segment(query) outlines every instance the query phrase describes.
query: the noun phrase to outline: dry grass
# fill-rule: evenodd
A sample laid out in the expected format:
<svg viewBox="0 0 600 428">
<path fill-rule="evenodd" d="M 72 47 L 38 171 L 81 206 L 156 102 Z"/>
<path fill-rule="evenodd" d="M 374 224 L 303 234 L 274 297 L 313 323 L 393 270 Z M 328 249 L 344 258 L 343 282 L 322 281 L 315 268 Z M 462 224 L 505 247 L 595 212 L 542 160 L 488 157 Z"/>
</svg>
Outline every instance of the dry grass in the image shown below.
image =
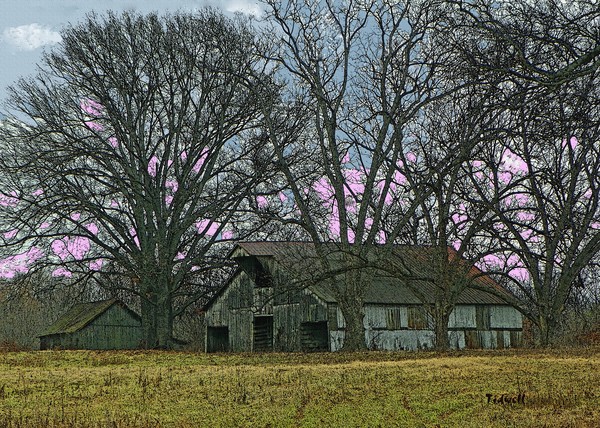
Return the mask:
<svg viewBox="0 0 600 428">
<path fill-rule="evenodd" d="M 98 352 L 78 351 L 0 352 L 0 427 L 235 427 L 395 427 L 600 427 L 600 347 L 571 350 L 537 351 L 475 351 L 440 354 L 427 352 L 417 353 L 255 354 L 215 355 L 161 352 Z M 525 404 L 488 404 L 487 393 L 497 398 L 504 394 L 525 393 Z"/>
</svg>

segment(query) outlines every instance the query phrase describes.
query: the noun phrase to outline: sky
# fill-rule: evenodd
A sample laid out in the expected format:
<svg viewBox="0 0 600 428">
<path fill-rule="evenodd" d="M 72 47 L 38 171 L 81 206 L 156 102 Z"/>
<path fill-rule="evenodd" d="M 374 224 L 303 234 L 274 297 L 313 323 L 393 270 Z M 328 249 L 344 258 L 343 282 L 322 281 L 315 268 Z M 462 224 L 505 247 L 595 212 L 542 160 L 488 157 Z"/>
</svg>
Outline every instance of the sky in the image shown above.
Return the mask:
<svg viewBox="0 0 600 428">
<path fill-rule="evenodd" d="M 219 8 L 228 14 L 238 12 L 260 15 L 261 8 L 256 0 L 105 0 L 98 1 L 81 0 L 0 0 L 0 116 L 4 109 L 1 104 L 6 99 L 7 87 L 18 79 L 35 73 L 36 65 L 41 61 L 43 52 L 50 49 L 61 40 L 60 31 L 65 25 L 80 22 L 89 11 L 103 12 L 109 10 L 117 11 L 132 10 L 142 13 L 159 12 L 193 11 L 205 6 L 210 6 Z"/>
</svg>

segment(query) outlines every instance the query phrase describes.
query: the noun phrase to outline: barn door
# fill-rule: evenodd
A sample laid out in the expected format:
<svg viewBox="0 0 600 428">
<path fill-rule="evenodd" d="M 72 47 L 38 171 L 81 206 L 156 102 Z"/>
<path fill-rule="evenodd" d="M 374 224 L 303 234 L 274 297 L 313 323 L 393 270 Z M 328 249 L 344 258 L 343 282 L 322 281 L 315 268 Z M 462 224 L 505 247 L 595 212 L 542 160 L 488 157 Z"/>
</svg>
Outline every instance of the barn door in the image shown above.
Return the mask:
<svg viewBox="0 0 600 428">
<path fill-rule="evenodd" d="M 253 336 L 254 342 L 253 350 L 257 352 L 273 351 L 273 316 L 258 316 L 254 318 Z"/>
<path fill-rule="evenodd" d="M 329 351 L 329 335 L 326 321 L 320 322 L 305 322 L 300 324 L 300 333 L 301 349 L 306 352 Z"/>
<path fill-rule="evenodd" d="M 215 327 L 207 326 L 207 352 L 225 352 L 229 351 L 229 334 L 228 327 Z"/>
</svg>

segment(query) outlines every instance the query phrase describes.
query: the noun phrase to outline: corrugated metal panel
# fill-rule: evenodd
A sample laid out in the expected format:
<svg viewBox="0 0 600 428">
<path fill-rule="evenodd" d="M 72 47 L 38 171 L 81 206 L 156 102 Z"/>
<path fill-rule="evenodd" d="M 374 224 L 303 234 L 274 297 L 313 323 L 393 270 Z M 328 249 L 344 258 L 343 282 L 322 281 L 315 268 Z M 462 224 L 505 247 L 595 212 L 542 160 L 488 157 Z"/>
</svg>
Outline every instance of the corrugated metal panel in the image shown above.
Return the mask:
<svg viewBox="0 0 600 428">
<path fill-rule="evenodd" d="M 450 347 L 453 349 L 463 349 L 466 347 L 465 336 L 465 332 L 463 331 L 449 331 L 449 337 Z"/>
<path fill-rule="evenodd" d="M 432 331 L 426 330 L 369 330 L 365 332 L 365 337 L 367 345 L 370 349 L 391 351 L 400 350 L 411 350 L 428 349 L 433 348 L 434 340 L 434 335 Z"/>
<path fill-rule="evenodd" d="M 485 306 L 480 305 L 476 307 L 476 328 L 479 330 L 490 330 L 490 306 Z"/>
<path fill-rule="evenodd" d="M 365 316 L 363 320 L 364 327 L 367 329 L 382 329 L 387 328 L 387 314 L 388 310 L 386 307 L 374 306 L 365 306 Z"/>
<path fill-rule="evenodd" d="M 432 327 L 433 324 L 431 316 L 427 312 L 424 307 L 420 306 L 411 306 L 407 308 L 408 322 L 408 329 L 421 330 L 433 328 Z"/>
<path fill-rule="evenodd" d="M 461 328 L 476 328 L 476 311 L 475 306 L 464 306 L 456 306 L 450 315 L 449 323 L 448 327 L 460 329 Z"/>
<path fill-rule="evenodd" d="M 330 350 L 334 352 L 342 349 L 344 339 L 345 335 L 345 331 L 343 330 L 336 330 L 334 331 L 330 331 Z"/>
<path fill-rule="evenodd" d="M 338 329 L 342 329 L 345 328 L 346 324 L 345 323 L 345 319 L 340 308 L 338 306 L 337 311 L 337 318 L 336 322 L 337 322 Z"/>
<path fill-rule="evenodd" d="M 519 311 L 512 307 L 504 306 L 491 306 L 490 309 L 490 328 L 495 329 L 522 329 L 522 315 Z"/>
<path fill-rule="evenodd" d="M 408 315 L 406 307 L 392 307 L 387 309 L 387 329 L 394 330 L 408 327 Z"/>
</svg>

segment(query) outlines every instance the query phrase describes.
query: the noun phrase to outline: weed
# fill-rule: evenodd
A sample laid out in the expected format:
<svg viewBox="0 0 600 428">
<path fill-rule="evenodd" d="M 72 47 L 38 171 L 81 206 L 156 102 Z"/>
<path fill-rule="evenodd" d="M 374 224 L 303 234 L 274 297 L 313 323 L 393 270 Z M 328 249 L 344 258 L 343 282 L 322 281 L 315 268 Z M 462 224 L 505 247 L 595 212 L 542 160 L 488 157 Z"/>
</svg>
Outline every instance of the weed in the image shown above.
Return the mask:
<svg viewBox="0 0 600 428">
<path fill-rule="evenodd" d="M 443 354 L 432 352 L 386 352 L 319 354 L 244 354 L 214 355 L 173 352 L 101 352 L 79 351 L 8 352 L 0 354 L 0 428 L 41 427 L 119 427 L 279 426 L 367 426 L 520 427 L 567 426 L 579 428 L 600 426 L 600 354 L 597 349 L 475 351 Z M 524 403 L 486 403 L 488 393 L 498 397 L 525 394 Z"/>
</svg>

